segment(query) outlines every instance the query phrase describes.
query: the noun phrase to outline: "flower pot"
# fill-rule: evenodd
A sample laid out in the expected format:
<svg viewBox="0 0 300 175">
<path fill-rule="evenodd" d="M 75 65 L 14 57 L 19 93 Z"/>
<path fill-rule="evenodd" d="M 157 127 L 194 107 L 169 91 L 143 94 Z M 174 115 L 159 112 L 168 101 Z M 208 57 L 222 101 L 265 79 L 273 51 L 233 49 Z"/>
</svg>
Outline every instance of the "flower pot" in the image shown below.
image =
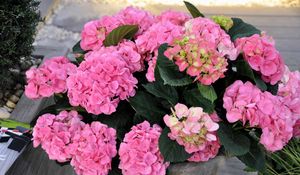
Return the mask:
<svg viewBox="0 0 300 175">
<path fill-rule="evenodd" d="M 218 167 L 220 167 L 225 161 L 225 157 L 223 156 L 218 156 L 206 162 L 202 162 L 198 163 L 194 162 L 189 162 L 172 164 L 168 169 L 168 174 L 173 175 L 216 175 L 218 171 Z"/>
</svg>

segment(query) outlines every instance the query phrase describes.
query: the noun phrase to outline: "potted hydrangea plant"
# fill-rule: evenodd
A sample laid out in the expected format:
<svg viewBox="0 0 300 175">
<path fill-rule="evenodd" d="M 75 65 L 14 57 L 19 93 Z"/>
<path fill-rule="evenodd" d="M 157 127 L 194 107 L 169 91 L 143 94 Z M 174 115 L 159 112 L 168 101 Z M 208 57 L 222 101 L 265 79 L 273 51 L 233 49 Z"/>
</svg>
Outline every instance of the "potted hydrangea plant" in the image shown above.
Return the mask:
<svg viewBox="0 0 300 175">
<path fill-rule="evenodd" d="M 72 49 L 76 57 L 76 62 L 70 62 L 66 57 L 56 57 L 48 60 L 41 67 L 32 69 L 27 72 L 28 83 L 25 92 L 29 98 L 36 99 L 54 95 L 56 103 L 42 111 L 34 122 L 33 141 L 35 147 L 41 145 L 51 159 L 61 163 L 70 162 L 77 174 L 150 174 L 164 175 L 173 164 L 183 162 L 192 162 L 203 163 L 223 154 L 235 156 L 250 168 L 263 174 L 268 174 L 267 167 L 268 163 L 266 155 L 284 148 L 291 138 L 299 136 L 299 127 L 295 124 L 299 119 L 300 72 L 291 72 L 285 65 L 270 36 L 240 19 L 221 16 L 206 18 L 192 4 L 184 2 L 191 14 L 173 11 L 166 11 L 157 16 L 140 9 L 129 7 L 112 16 L 108 16 L 86 23 L 81 34 L 82 38 Z"/>
</svg>

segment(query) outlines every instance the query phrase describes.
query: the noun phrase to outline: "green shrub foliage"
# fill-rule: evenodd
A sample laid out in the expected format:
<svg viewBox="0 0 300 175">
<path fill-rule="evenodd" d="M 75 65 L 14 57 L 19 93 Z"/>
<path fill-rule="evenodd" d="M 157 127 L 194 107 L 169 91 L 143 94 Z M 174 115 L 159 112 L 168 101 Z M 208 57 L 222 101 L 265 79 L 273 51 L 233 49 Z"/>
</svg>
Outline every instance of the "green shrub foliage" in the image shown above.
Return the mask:
<svg viewBox="0 0 300 175">
<path fill-rule="evenodd" d="M 38 8 L 39 2 L 36 0 L 1 0 L 0 7 L 0 71 L 0 92 L 7 89 L 11 88 L 15 78 L 10 70 L 19 64 L 20 58 L 24 57 L 28 57 L 31 55 L 33 48 L 32 44 L 34 40 L 35 30 L 36 32 L 36 27 L 40 19 Z"/>
</svg>

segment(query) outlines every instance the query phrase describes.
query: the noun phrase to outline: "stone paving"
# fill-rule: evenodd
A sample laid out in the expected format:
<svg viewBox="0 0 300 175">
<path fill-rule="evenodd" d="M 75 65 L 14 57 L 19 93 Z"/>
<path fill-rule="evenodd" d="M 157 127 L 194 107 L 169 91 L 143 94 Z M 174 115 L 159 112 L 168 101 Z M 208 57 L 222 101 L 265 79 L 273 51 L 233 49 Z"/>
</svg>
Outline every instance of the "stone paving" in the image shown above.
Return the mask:
<svg viewBox="0 0 300 175">
<path fill-rule="evenodd" d="M 299 69 L 300 55 L 300 8 L 274 8 L 260 7 L 248 8 L 244 7 L 240 8 L 236 7 L 213 7 L 201 6 L 200 8 L 202 12 L 208 16 L 218 14 L 222 14 L 230 16 L 240 17 L 246 21 L 254 25 L 264 31 L 273 36 L 276 42 L 276 46 L 286 61 L 287 64 L 293 69 Z M 36 38 L 35 45 L 44 46 L 50 46 L 71 48 L 80 38 L 80 32 L 83 26 L 86 22 L 100 17 L 106 15 L 112 15 L 128 5 L 133 5 L 133 3 L 128 3 L 128 1 L 123 0 L 122 3 L 108 3 L 108 1 L 86 0 L 81 1 L 77 0 L 61 0 L 54 12 L 47 20 L 44 26 L 40 30 Z M 152 4 L 148 5 L 143 5 L 145 9 L 157 14 L 162 10 L 171 9 L 185 11 L 185 7 L 177 5 L 163 5 Z"/>
</svg>

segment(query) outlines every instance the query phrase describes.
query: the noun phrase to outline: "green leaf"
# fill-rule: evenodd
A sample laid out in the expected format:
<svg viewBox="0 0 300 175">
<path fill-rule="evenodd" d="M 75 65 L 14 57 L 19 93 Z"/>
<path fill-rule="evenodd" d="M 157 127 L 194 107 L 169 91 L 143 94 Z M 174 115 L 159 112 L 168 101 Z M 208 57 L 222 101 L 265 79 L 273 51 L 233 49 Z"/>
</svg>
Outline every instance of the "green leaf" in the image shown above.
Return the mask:
<svg viewBox="0 0 300 175">
<path fill-rule="evenodd" d="M 232 18 L 233 22 L 233 25 L 228 32 L 233 42 L 234 41 L 238 38 L 244 37 L 248 37 L 253 35 L 256 34 L 261 34 L 261 31 L 253 26 L 249 24 L 244 22 L 242 19 L 238 18 Z"/>
<path fill-rule="evenodd" d="M 108 126 L 116 129 L 122 127 L 124 127 L 131 121 L 134 114 L 134 111 L 130 105 L 127 101 L 121 101 L 118 106 L 115 112 L 109 115 L 103 115 L 105 114 L 98 115 L 97 119 L 102 123 L 108 125 Z"/>
<path fill-rule="evenodd" d="M 163 98 L 167 100 L 171 105 L 175 105 L 178 101 L 178 95 L 176 89 L 173 87 L 168 85 L 164 85 L 163 83 L 159 81 L 155 81 L 154 83 L 149 83 L 142 86 L 150 93 L 157 97 Z"/>
<path fill-rule="evenodd" d="M 221 144 L 224 146 L 225 150 L 236 156 L 243 155 L 244 155 L 249 152 L 250 146 L 250 141 L 248 137 L 237 132 L 234 132 L 230 125 L 220 122 L 219 124 L 218 135 L 220 139 Z"/>
<path fill-rule="evenodd" d="M 267 90 L 267 86 L 263 80 L 259 77 L 257 76 L 259 75 L 254 74 L 254 78 L 255 76 L 254 80 L 256 84 L 257 87 L 263 91 L 266 91 Z"/>
<path fill-rule="evenodd" d="M 214 107 L 215 107 L 213 103 L 209 100 L 203 97 L 198 89 L 194 89 L 190 90 L 186 90 L 183 95 L 186 102 L 188 104 L 195 107 L 202 107 L 204 111 L 210 114 L 214 112 Z"/>
<path fill-rule="evenodd" d="M 255 74 L 248 63 L 244 60 L 238 60 L 236 63 L 237 73 L 241 75 L 249 78 L 255 82 L 257 87 L 258 87 L 263 91 L 267 90 L 267 87 L 265 83 L 259 76 Z"/>
<path fill-rule="evenodd" d="M 167 44 L 163 44 L 159 47 L 158 51 L 158 55 L 156 69 L 158 69 L 160 75 L 165 85 L 166 84 L 167 84 L 171 86 L 182 86 L 190 84 L 193 82 L 192 78 L 184 73 L 180 72 L 178 66 L 172 61 L 167 58 L 164 54 L 165 51 L 167 50 L 168 46 Z"/>
<path fill-rule="evenodd" d="M 109 46 L 113 46 L 118 45 L 119 42 L 123 39 L 130 39 L 137 33 L 139 29 L 138 25 L 122 25 L 124 26 L 120 26 L 112 30 L 107 36 L 104 41 L 104 45 L 107 47 Z"/>
<path fill-rule="evenodd" d="M 237 156 L 239 160 L 240 160 L 247 166 L 258 171 L 263 171 L 265 168 L 266 161 L 265 158 L 265 153 L 261 147 L 256 141 L 252 140 L 251 143 L 250 149 L 248 153 L 244 155 L 240 156 Z"/>
<path fill-rule="evenodd" d="M 1 127 L 12 128 L 16 128 L 18 126 L 25 127 L 23 128 L 31 129 L 31 126 L 29 124 L 16 121 L 8 119 L 0 119 L 0 125 Z"/>
<path fill-rule="evenodd" d="M 80 45 L 81 40 L 79 41 L 73 46 L 72 51 L 74 54 L 84 54 L 87 52 L 83 50 Z"/>
<path fill-rule="evenodd" d="M 278 83 L 274 85 L 268 84 L 267 87 L 267 91 L 268 91 L 274 95 L 277 95 L 278 91 Z"/>
<path fill-rule="evenodd" d="M 122 173 L 121 169 L 118 168 L 120 161 L 120 159 L 118 155 L 112 159 L 111 168 L 111 169 L 108 174 L 109 175 L 122 175 Z"/>
<path fill-rule="evenodd" d="M 194 18 L 200 17 L 204 17 L 204 15 L 192 4 L 186 1 L 184 1 L 185 5 L 193 17 Z"/>
<path fill-rule="evenodd" d="M 165 161 L 172 162 L 182 162 L 186 160 L 192 156 L 192 155 L 186 152 L 184 148 L 184 146 L 179 145 L 176 141 L 172 140 L 168 137 L 168 132 L 169 134 L 170 130 L 168 127 L 165 127 L 162 132 L 159 139 L 159 149 L 164 158 Z"/>
<path fill-rule="evenodd" d="M 143 122 L 144 120 L 145 122 L 145 118 L 142 116 L 136 113 L 133 118 L 133 124 L 135 125 Z"/>
<path fill-rule="evenodd" d="M 198 88 L 200 92 L 203 97 L 209 100 L 213 103 L 217 98 L 217 95 L 213 87 L 214 86 L 208 85 L 210 86 L 203 85 L 199 83 L 198 84 Z"/>
<path fill-rule="evenodd" d="M 84 55 L 80 55 L 82 56 L 79 56 L 75 58 L 78 64 L 80 64 L 83 60 L 84 62 Z"/>
<path fill-rule="evenodd" d="M 161 107 L 159 100 L 147 93 L 142 91 L 138 91 L 136 95 L 133 97 L 129 99 L 129 101 L 131 105 L 137 113 L 145 118 L 149 121 L 153 123 L 159 123 L 162 119 L 163 117 L 166 113 Z"/>
<path fill-rule="evenodd" d="M 127 131 L 126 128 L 130 128 L 131 124 L 132 126 L 133 117 L 135 113 L 131 106 L 130 105 L 127 101 L 121 101 L 118 106 L 115 112 L 109 115 L 106 115 L 102 114 L 97 116 L 97 120 L 104 124 L 108 125 L 108 126 L 113 128 L 117 130 L 117 135 L 119 140 L 122 140 L 123 138 L 123 137 Z"/>
</svg>

